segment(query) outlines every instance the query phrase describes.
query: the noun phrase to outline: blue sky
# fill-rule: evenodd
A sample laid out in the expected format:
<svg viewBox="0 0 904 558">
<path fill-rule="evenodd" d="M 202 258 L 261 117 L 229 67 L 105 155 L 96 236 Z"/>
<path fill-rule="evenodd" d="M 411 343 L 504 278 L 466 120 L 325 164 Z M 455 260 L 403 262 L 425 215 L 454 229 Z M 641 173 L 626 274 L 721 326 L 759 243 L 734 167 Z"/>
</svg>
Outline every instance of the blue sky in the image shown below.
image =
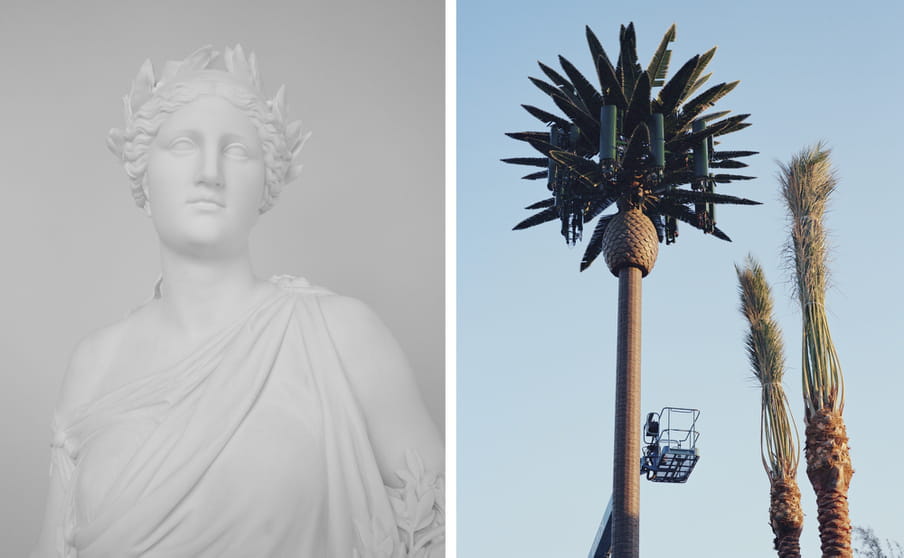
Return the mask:
<svg viewBox="0 0 904 558">
<path fill-rule="evenodd" d="M 643 284 L 643 409 L 650 412 L 671 405 L 701 408 L 701 462 L 687 485 L 641 484 L 641 549 L 644 555 L 762 557 L 772 553 L 768 513 L 768 482 L 759 458 L 759 393 L 746 363 L 734 268 L 749 252 L 760 260 L 775 291 L 778 318 L 784 330 L 787 356 L 786 387 L 801 431 L 800 366 L 800 320 L 781 253 L 786 237 L 786 218 L 778 197 L 777 162 L 822 139 L 830 146 L 840 181 L 827 221 L 833 243 L 829 319 L 847 381 L 846 417 L 855 472 L 849 496 L 853 523 L 873 527 L 879 536 L 904 541 L 899 508 L 904 492 L 893 463 L 902 461 L 899 402 L 904 386 L 898 348 L 903 330 L 899 278 L 903 270 L 898 243 L 904 189 L 900 177 L 902 115 L 899 26 L 903 8 L 892 3 L 778 2 L 563 2 L 458 0 L 457 5 L 457 310 L 458 552 L 467 558 L 585 556 L 611 491 L 616 281 L 600 261 L 582 274 L 577 271 L 584 246 L 566 247 L 554 223 L 512 233 L 511 227 L 529 214 L 522 207 L 546 197 L 543 181 L 520 181 L 526 168 L 499 163 L 502 157 L 533 156 L 528 145 L 504 137 L 505 132 L 543 129 L 519 104 L 556 109 L 526 78 L 540 75 L 536 60 L 556 67 L 559 53 L 593 77 L 583 26 L 590 25 L 612 57 L 617 54 L 619 24 L 635 22 L 640 60 L 645 65 L 669 24 L 678 24 L 671 68 L 718 44 L 710 82 L 742 81 L 716 108 L 751 114 L 752 127 L 724 138 L 723 148 L 759 150 L 746 171 L 758 179 L 722 187 L 721 191 L 763 201 L 763 206 L 719 209 L 719 226 L 734 239 L 729 244 L 684 226 L 676 245 L 662 246 L 656 267 Z M 802 545 L 804 555 L 819 555 L 815 501 L 802 465 L 799 475 L 806 514 Z"/>
</svg>

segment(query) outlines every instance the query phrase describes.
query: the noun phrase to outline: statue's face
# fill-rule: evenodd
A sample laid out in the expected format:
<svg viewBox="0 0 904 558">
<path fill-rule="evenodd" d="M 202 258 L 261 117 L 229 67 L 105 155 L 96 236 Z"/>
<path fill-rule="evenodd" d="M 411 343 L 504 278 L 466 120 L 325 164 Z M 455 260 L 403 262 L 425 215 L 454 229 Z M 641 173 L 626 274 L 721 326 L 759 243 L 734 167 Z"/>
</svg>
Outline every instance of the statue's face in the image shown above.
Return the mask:
<svg viewBox="0 0 904 558">
<path fill-rule="evenodd" d="M 212 96 L 202 96 L 173 113 L 160 128 L 149 150 L 145 184 L 152 218 L 162 243 L 180 251 L 196 255 L 233 254 L 246 248 L 250 232 L 257 219 L 264 190 L 266 170 L 260 138 L 255 126 L 245 113 L 223 98 Z"/>
</svg>

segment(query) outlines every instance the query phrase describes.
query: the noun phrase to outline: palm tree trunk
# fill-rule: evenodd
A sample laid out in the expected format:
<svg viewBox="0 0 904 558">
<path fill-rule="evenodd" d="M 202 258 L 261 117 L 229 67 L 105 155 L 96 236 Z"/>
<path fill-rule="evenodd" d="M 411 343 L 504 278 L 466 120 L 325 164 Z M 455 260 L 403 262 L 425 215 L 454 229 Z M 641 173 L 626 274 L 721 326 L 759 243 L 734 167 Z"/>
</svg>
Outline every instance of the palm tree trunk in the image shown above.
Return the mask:
<svg viewBox="0 0 904 558">
<path fill-rule="evenodd" d="M 640 445 L 640 396 L 641 316 L 641 288 L 642 272 L 638 267 L 624 266 L 619 269 L 617 356 L 615 404 L 615 423 L 613 480 L 612 539 L 613 558 L 639 558 Z"/>
<path fill-rule="evenodd" d="M 800 501 L 801 495 L 798 485 L 794 477 L 772 481 L 771 494 L 770 519 L 775 537 L 774 542 L 779 558 L 801 558 L 799 540 L 803 525 L 803 514 Z"/>
<path fill-rule="evenodd" d="M 849 516 L 847 494 L 853 471 L 850 458 L 845 426 L 841 413 L 825 409 L 817 411 L 807 420 L 805 450 L 807 462 L 807 473 L 817 497 L 818 518 L 822 552 L 824 557 L 839 557 L 848 558 L 852 557 L 851 534 L 851 524 Z"/>
<path fill-rule="evenodd" d="M 844 405 L 844 380 L 838 356 L 831 338 L 825 307 L 829 247 L 824 222 L 827 204 L 837 184 L 837 178 L 831 164 L 829 151 L 820 143 L 793 157 L 789 165 L 781 165 L 780 182 L 791 220 L 791 235 L 789 246 L 792 254 L 803 321 L 802 366 L 803 389 L 805 406 L 807 474 L 817 496 L 818 520 L 823 557 L 852 557 L 851 528 L 847 502 L 847 492 L 853 472 L 844 422 L 842 416 Z"/>
<path fill-rule="evenodd" d="M 741 312 L 747 319 L 749 327 L 745 342 L 752 370 L 761 387 L 761 413 L 760 436 L 762 462 L 770 480 L 770 500 L 769 517 L 779 558 L 800 558 L 799 538 L 802 531 L 804 517 L 800 501 L 801 495 L 796 478 L 799 462 L 799 441 L 797 431 L 789 410 L 789 403 L 782 384 L 785 360 L 782 335 L 773 315 L 773 298 L 763 270 L 752 256 L 748 256 L 744 268 L 736 266 L 740 289 Z"/>
</svg>

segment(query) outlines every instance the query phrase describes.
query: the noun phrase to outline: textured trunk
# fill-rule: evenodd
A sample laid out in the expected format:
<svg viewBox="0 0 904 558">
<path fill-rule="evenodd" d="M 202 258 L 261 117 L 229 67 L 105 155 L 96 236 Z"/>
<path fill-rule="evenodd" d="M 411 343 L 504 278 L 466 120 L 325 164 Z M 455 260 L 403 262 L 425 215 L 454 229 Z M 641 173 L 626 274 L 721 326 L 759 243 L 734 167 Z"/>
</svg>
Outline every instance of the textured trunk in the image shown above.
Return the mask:
<svg viewBox="0 0 904 558">
<path fill-rule="evenodd" d="M 655 228 L 649 218 L 637 208 L 622 209 L 617 213 L 607 227 L 602 240 L 604 257 L 610 270 L 619 280 L 614 456 L 613 477 L 612 540 L 612 558 L 639 558 L 639 505 L 641 417 L 640 402 L 641 301 L 641 281 L 652 269 L 658 254 L 658 240 Z"/>
<path fill-rule="evenodd" d="M 639 558 L 639 536 L 640 430 L 641 285 L 642 273 L 638 267 L 623 266 L 619 271 L 617 354 L 615 405 L 615 432 L 613 477 L 612 540 L 613 558 Z"/>
<path fill-rule="evenodd" d="M 847 494 L 853 471 L 850 458 L 845 425 L 841 413 L 829 410 L 820 410 L 807 419 L 805 452 L 807 461 L 807 474 L 816 493 L 819 528 L 823 557 L 852 557 L 851 536 L 851 527 L 848 509 Z"/>
<path fill-rule="evenodd" d="M 803 525 L 803 514 L 800 501 L 800 491 L 794 476 L 786 479 L 773 481 L 771 488 L 771 496 L 770 517 L 772 529 L 775 536 L 774 542 L 779 558 L 801 558 L 799 541 Z"/>
<path fill-rule="evenodd" d="M 648 216 L 644 214 L 638 209 L 630 209 L 619 212 L 615 215 L 607 227 L 602 240 L 602 251 L 608 267 L 615 276 L 620 277 L 619 271 L 626 266 L 636 267 L 640 269 L 644 278 L 652 270 L 658 255 L 658 239 L 655 227 Z"/>
</svg>

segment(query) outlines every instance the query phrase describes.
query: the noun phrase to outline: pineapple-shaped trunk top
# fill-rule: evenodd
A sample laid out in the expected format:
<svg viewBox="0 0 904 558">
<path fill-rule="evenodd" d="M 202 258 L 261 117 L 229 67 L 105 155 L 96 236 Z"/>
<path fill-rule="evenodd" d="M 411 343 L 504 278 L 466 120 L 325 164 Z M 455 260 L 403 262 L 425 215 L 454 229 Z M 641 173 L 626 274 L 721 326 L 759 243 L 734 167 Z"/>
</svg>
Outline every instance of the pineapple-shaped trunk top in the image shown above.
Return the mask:
<svg viewBox="0 0 904 558">
<path fill-rule="evenodd" d="M 615 276 L 619 276 L 619 270 L 624 267 L 635 267 L 640 269 L 643 277 L 651 271 L 658 255 L 658 238 L 656 230 L 650 218 L 638 208 L 626 208 L 614 215 L 606 228 L 602 241 L 603 255 L 610 270 Z"/>
</svg>

